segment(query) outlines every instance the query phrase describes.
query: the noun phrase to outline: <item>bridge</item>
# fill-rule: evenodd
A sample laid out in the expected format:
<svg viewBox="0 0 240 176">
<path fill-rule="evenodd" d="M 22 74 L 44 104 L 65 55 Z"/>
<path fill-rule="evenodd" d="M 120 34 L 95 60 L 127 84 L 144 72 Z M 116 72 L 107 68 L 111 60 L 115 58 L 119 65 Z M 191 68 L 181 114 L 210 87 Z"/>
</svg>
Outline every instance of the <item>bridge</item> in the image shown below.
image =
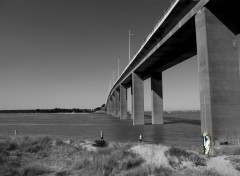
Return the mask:
<svg viewBox="0 0 240 176">
<path fill-rule="evenodd" d="M 127 119 L 127 98 L 132 98 L 132 113 L 133 125 L 144 125 L 144 86 L 143 81 L 150 78 L 151 88 L 152 124 L 163 124 L 163 107 L 162 72 L 167 69 L 177 64 L 194 56 L 198 57 L 198 64 L 200 96 L 201 132 L 207 132 L 214 141 L 226 140 L 226 138 L 239 139 L 240 133 L 240 83 L 239 76 L 240 44 L 240 22 L 239 18 L 240 13 L 237 7 L 237 0 L 173 0 L 144 42 L 138 51 L 119 77 L 111 89 L 106 102 L 107 113 L 121 119 Z M 127 97 L 127 88 L 131 88 L 132 97 Z"/>
</svg>

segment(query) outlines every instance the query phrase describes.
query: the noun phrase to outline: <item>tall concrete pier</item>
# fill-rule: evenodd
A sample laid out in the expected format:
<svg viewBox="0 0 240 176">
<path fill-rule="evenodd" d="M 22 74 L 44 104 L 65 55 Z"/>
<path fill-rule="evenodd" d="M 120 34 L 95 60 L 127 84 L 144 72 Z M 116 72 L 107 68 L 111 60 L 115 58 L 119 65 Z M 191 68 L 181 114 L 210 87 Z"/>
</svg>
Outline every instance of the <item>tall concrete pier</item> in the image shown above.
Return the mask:
<svg viewBox="0 0 240 176">
<path fill-rule="evenodd" d="M 140 125 L 144 124 L 144 87 L 143 80 L 137 74 L 133 72 L 132 75 L 132 79 L 133 99 L 133 104 L 132 102 L 133 110 L 132 114 L 133 116 L 133 125 Z"/>
<path fill-rule="evenodd" d="M 173 0 L 144 42 L 124 71 L 113 86 L 109 94 L 106 104 L 110 109 L 114 99 L 111 98 L 116 90 L 120 90 L 120 119 L 125 119 L 126 115 L 125 102 L 125 89 L 132 88 L 133 125 L 144 125 L 144 90 L 143 81 L 150 78 L 151 85 L 152 124 L 163 124 L 163 107 L 162 72 L 175 65 L 196 55 L 198 59 L 199 82 L 200 90 L 201 132 L 208 133 L 213 141 L 212 146 L 215 142 L 228 141 L 233 143 L 240 135 L 240 74 L 239 70 L 240 66 L 240 25 L 238 17 L 240 12 L 237 8 L 237 1 L 233 0 L 200 0 L 196 1 L 182 0 Z"/>
<path fill-rule="evenodd" d="M 120 119 L 127 119 L 127 89 L 122 85 L 120 85 Z"/>
<path fill-rule="evenodd" d="M 162 73 L 158 73 L 151 77 L 151 96 L 152 114 L 152 124 L 163 124 L 163 99 L 162 82 Z"/>
<path fill-rule="evenodd" d="M 240 92 L 239 69 L 238 51 L 236 41 L 236 36 L 213 14 L 206 8 L 204 8 L 199 11 L 195 17 L 196 21 L 197 49 L 199 65 L 198 63 L 199 71 L 200 87 L 201 125 L 202 131 L 206 131 L 212 136 L 216 134 L 224 137 L 232 128 L 238 128 L 240 116 Z"/>
</svg>

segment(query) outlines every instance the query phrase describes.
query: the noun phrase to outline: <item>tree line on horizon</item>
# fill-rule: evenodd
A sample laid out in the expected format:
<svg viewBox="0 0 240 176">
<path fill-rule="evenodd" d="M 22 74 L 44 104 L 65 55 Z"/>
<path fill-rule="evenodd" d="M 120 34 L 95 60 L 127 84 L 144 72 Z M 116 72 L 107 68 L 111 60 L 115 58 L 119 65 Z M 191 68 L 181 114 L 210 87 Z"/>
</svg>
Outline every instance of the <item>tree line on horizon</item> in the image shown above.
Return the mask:
<svg viewBox="0 0 240 176">
<path fill-rule="evenodd" d="M 0 110 L 0 113 L 90 113 L 94 112 L 99 108 L 91 109 L 85 109 L 75 108 L 71 109 L 59 108 L 55 108 L 53 109 L 38 109 L 22 110 Z"/>
</svg>

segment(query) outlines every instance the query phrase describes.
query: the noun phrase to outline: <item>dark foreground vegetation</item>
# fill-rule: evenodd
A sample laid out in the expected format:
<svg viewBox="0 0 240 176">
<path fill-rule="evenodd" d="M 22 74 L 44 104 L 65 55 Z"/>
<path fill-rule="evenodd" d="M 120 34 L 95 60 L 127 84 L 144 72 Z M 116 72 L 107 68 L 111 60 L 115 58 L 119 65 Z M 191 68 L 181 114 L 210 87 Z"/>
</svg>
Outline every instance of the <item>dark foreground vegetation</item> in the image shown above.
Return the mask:
<svg viewBox="0 0 240 176">
<path fill-rule="evenodd" d="M 183 176 L 198 176 L 202 175 L 207 176 L 221 176 L 221 174 L 215 170 L 206 168 L 207 162 L 207 158 L 196 153 L 173 147 L 169 147 L 163 154 L 165 155 L 162 157 L 167 159 L 167 166 L 160 163 L 158 166 L 157 163 L 149 164 L 148 159 L 143 157 L 144 155 L 134 152 L 133 147 L 136 146 L 141 148 L 142 144 L 123 143 L 108 143 L 102 140 L 97 140 L 94 142 L 64 140 L 54 139 L 47 137 L 30 137 L 24 136 L 20 137 L 17 136 L 13 137 L 0 137 L 0 176 L 35 176 L 39 175 L 64 176 L 72 175 L 81 176 L 110 176 L 114 175 L 119 176 Z M 240 169 L 240 159 L 235 158 L 233 162 L 237 163 L 236 168 Z M 183 164 L 191 162 L 192 166 L 188 166 Z"/>
</svg>

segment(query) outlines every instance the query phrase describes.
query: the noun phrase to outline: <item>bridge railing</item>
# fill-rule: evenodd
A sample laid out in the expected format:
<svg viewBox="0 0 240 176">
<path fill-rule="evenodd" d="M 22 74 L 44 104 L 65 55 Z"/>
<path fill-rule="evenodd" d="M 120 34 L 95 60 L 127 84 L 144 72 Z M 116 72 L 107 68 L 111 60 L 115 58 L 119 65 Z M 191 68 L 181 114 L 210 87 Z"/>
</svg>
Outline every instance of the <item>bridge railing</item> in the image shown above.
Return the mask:
<svg viewBox="0 0 240 176">
<path fill-rule="evenodd" d="M 165 17 L 166 19 L 166 14 L 170 12 L 170 9 L 180 0 L 170 0 L 169 5 L 168 3 L 167 7 L 162 14 L 156 21 L 157 21 L 154 26 L 150 31 L 150 33 L 146 36 L 148 37 L 145 37 L 137 52 L 134 56 L 133 58 L 137 58 L 136 57 L 141 50 L 147 42 L 151 37 L 156 30 L 161 24 L 163 21 Z"/>
</svg>

